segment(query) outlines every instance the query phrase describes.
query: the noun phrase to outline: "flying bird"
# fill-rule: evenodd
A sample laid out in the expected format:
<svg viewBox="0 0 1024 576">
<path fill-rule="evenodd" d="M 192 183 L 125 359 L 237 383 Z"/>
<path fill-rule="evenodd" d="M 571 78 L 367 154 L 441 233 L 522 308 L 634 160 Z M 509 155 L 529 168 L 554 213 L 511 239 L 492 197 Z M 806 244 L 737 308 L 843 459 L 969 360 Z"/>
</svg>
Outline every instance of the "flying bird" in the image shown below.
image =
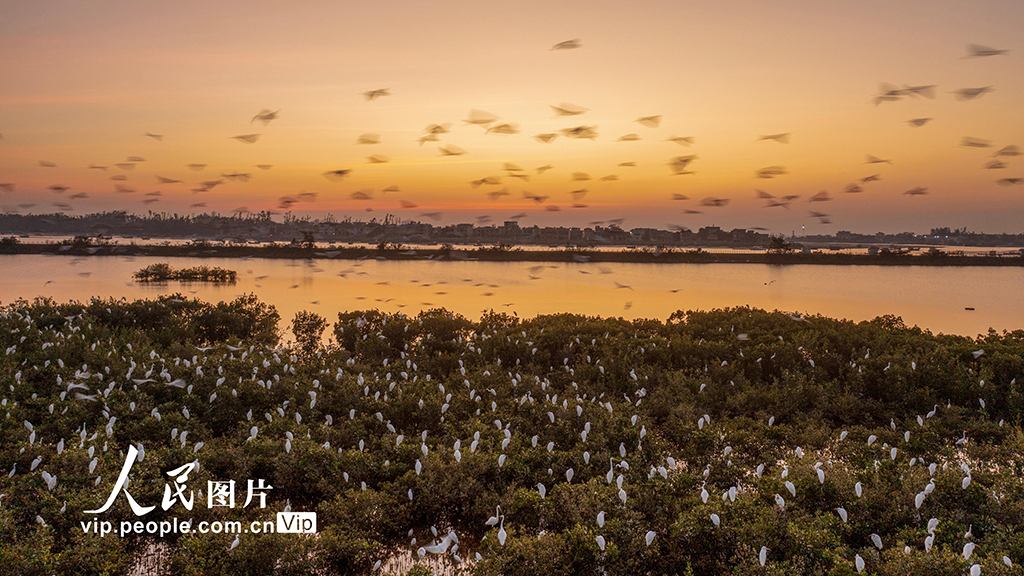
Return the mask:
<svg viewBox="0 0 1024 576">
<path fill-rule="evenodd" d="M 339 181 L 350 175 L 352 171 L 351 169 L 338 169 L 325 172 L 322 175 L 329 180 L 334 181 Z"/>
<path fill-rule="evenodd" d="M 479 179 L 471 181 L 470 183 L 473 188 L 477 188 L 482 185 L 495 185 L 500 184 L 500 177 L 490 176 Z"/>
<path fill-rule="evenodd" d="M 162 141 L 164 136 L 163 135 L 155 134 L 146 131 L 144 135 L 158 141 Z"/>
<path fill-rule="evenodd" d="M 763 135 L 759 136 L 756 141 L 774 141 L 778 143 L 784 144 L 788 144 L 791 133 L 778 133 L 780 134 Z"/>
<path fill-rule="evenodd" d="M 551 49 L 552 51 L 557 50 L 567 50 L 580 48 L 582 45 L 579 39 L 573 39 L 561 42 L 554 45 Z"/>
<path fill-rule="evenodd" d="M 245 143 L 251 144 L 257 142 L 260 138 L 262 134 L 246 134 L 232 137 L 229 139 L 234 139 L 239 141 Z"/>
<path fill-rule="evenodd" d="M 508 123 L 499 123 L 487 128 L 484 134 L 503 134 L 507 135 L 514 134 L 518 134 L 520 131 L 516 124 Z"/>
<path fill-rule="evenodd" d="M 274 111 L 264 108 L 259 111 L 252 119 L 250 123 L 254 123 L 255 121 L 259 121 L 265 126 L 269 124 L 269 122 L 278 118 L 278 114 L 281 110 Z"/>
<path fill-rule="evenodd" d="M 576 127 L 566 128 L 559 131 L 568 138 L 579 139 L 589 139 L 593 140 L 597 138 L 596 126 L 578 126 Z"/>
<path fill-rule="evenodd" d="M 693 172 L 687 170 L 691 163 L 699 157 L 696 155 L 687 155 L 673 158 L 667 163 L 674 174 L 679 175 L 692 174 Z"/>
<path fill-rule="evenodd" d="M 361 93 L 366 99 L 368 101 L 373 101 L 381 97 L 391 95 L 389 88 L 384 88 L 380 89 L 376 89 Z"/>
<path fill-rule="evenodd" d="M 991 141 L 977 138 L 969 137 L 964 137 L 961 141 L 960 145 L 966 147 L 983 148 L 987 148 L 992 147 Z"/>
<path fill-rule="evenodd" d="M 647 116 L 641 117 L 635 120 L 634 121 L 646 127 L 651 128 L 656 128 L 660 125 L 662 117 L 661 115 L 653 115 L 651 116 Z"/>
<path fill-rule="evenodd" d="M 469 118 L 463 120 L 464 123 L 485 127 L 497 121 L 498 117 L 490 113 L 476 109 L 472 109 L 469 114 Z"/>
<path fill-rule="evenodd" d="M 723 207 L 727 205 L 731 200 L 724 198 L 720 198 L 708 197 L 703 199 L 700 203 L 701 206 L 710 207 Z"/>
<path fill-rule="evenodd" d="M 983 86 L 985 87 L 971 88 L 965 88 L 957 90 L 953 92 L 957 100 L 964 101 L 972 100 L 992 91 L 993 91 L 992 86 Z"/>
<path fill-rule="evenodd" d="M 968 53 L 964 58 L 972 58 L 993 56 L 1006 54 L 1010 51 L 1006 49 L 996 49 L 980 45 L 972 44 L 967 47 Z"/>
<path fill-rule="evenodd" d="M 923 126 L 933 119 L 929 117 L 924 118 L 917 118 L 908 120 L 907 123 L 912 127 L 919 127 Z"/>
<path fill-rule="evenodd" d="M 782 175 L 788 174 L 788 170 L 782 166 L 768 166 L 755 171 L 755 177 L 762 179 L 770 179 Z"/>
<path fill-rule="evenodd" d="M 583 114 L 589 110 L 587 108 L 567 103 L 560 103 L 558 106 L 552 105 L 550 106 L 555 113 L 556 117 L 567 116 L 573 116 Z"/>
<path fill-rule="evenodd" d="M 448 122 L 443 124 L 431 124 L 426 127 L 422 132 L 426 134 L 433 135 L 446 134 L 450 132 L 451 125 Z"/>
<path fill-rule="evenodd" d="M 457 146 L 451 145 L 439 147 L 440 155 L 443 156 L 458 156 L 463 155 L 468 153 L 465 150 Z"/>
<path fill-rule="evenodd" d="M 923 85 L 921 86 L 905 86 L 903 91 L 912 96 L 923 96 L 932 100 L 935 96 L 935 85 Z"/>
</svg>

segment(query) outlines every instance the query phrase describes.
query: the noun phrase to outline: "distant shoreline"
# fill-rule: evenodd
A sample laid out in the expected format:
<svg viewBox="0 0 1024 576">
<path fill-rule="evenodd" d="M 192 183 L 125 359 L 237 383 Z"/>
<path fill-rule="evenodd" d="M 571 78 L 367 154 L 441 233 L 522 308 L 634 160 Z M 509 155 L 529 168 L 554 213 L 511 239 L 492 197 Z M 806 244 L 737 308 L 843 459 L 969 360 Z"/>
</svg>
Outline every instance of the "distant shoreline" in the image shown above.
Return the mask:
<svg viewBox="0 0 1024 576">
<path fill-rule="evenodd" d="M 190 245 L 131 245 L 109 244 L 88 245 L 20 243 L 15 245 L 0 246 L 0 255 L 136 256 L 141 257 L 307 259 L 360 260 L 370 259 L 402 261 L 413 260 L 513 262 L 536 262 L 702 264 L 848 265 L 899 266 L 1024 266 L 1024 255 L 972 255 L 884 253 L 872 254 L 812 253 L 721 253 L 694 249 L 601 251 L 582 249 L 520 250 L 487 246 L 470 250 L 422 249 L 406 246 L 383 249 L 372 247 L 305 247 L 294 245 L 265 246 L 231 245 L 194 246 Z"/>
</svg>

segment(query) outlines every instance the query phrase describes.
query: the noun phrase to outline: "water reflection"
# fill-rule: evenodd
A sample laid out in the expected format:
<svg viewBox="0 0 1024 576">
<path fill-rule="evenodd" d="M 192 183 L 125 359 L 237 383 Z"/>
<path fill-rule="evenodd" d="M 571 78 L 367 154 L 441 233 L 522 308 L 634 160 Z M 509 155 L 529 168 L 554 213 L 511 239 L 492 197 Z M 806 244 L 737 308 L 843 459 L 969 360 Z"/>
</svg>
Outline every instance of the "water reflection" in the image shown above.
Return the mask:
<svg viewBox="0 0 1024 576">
<path fill-rule="evenodd" d="M 0 257 L 5 280 L 0 281 L 0 302 L 43 296 L 63 300 L 87 300 L 91 296 L 141 298 L 176 292 L 210 301 L 228 300 L 250 291 L 277 307 L 285 323 L 299 310 L 308 309 L 333 320 L 340 311 L 373 308 L 411 314 L 434 307 L 443 307 L 475 319 L 484 310 L 506 311 L 523 317 L 562 312 L 631 318 L 666 318 L 676 310 L 747 306 L 824 315 L 858 321 L 886 314 L 900 315 L 906 323 L 939 332 L 975 335 L 993 329 L 1024 329 L 1024 299 L 1019 298 L 1024 269 L 1016 267 L 820 266 L 776 266 L 756 264 L 682 264 L 477 262 L 221 259 L 18 255 Z M 130 281 L 133 272 L 158 262 L 168 262 L 176 268 L 205 264 L 238 271 L 237 284 L 140 284 Z"/>
</svg>

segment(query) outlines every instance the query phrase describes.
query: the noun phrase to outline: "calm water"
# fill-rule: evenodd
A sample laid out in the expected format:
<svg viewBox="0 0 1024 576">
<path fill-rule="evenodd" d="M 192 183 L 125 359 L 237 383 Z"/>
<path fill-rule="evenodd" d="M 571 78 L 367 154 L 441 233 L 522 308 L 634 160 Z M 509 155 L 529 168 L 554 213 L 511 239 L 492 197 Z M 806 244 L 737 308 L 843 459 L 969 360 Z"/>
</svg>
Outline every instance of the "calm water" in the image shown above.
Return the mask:
<svg viewBox="0 0 1024 576">
<path fill-rule="evenodd" d="M 375 308 L 412 314 L 426 308 L 443 307 L 474 319 L 485 309 L 514 312 L 522 317 L 561 312 L 664 320 L 676 310 L 720 308 L 745 305 L 772 310 L 795 311 L 860 321 L 886 314 L 900 315 L 906 323 L 937 332 L 977 335 L 991 328 L 1002 330 L 1024 329 L 1024 267 L 778 266 L 755 264 L 591 264 L 568 263 L 536 265 L 532 263 L 395 261 L 221 259 L 20 255 L 0 257 L 0 302 L 6 304 L 17 298 L 52 297 L 59 301 L 88 300 L 91 296 L 144 298 L 176 292 L 210 301 L 228 300 L 250 291 L 279 309 L 283 329 L 297 310 L 308 309 L 335 321 L 338 311 Z M 133 272 L 162 260 L 177 268 L 203 264 L 237 270 L 240 279 L 236 285 L 179 284 L 141 285 L 130 281 Z"/>
</svg>

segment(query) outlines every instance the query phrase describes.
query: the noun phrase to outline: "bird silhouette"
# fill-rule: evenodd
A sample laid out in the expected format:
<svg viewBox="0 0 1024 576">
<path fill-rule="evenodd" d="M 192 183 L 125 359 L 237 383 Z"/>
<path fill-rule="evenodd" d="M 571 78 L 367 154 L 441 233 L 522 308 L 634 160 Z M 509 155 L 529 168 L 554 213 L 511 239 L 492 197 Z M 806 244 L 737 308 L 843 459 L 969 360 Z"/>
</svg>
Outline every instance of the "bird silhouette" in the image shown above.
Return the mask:
<svg viewBox="0 0 1024 576">
<path fill-rule="evenodd" d="M 557 50 L 568 50 L 580 48 L 582 45 L 579 39 L 570 39 L 572 40 L 563 41 L 556 44 L 551 48 L 552 51 Z"/>
<path fill-rule="evenodd" d="M 778 134 L 762 135 L 758 137 L 756 141 L 773 141 L 782 144 L 788 144 L 790 139 L 791 133 L 780 133 Z"/>
<path fill-rule="evenodd" d="M 963 58 L 973 58 L 1003 55 L 1007 54 L 1010 50 L 1002 49 L 996 49 L 980 45 L 972 44 L 967 47 L 968 54 Z"/>
<path fill-rule="evenodd" d="M 373 101 L 378 99 L 384 96 L 390 96 L 391 94 L 389 88 L 381 88 L 363 92 L 362 94 L 367 101 Z"/>
</svg>

